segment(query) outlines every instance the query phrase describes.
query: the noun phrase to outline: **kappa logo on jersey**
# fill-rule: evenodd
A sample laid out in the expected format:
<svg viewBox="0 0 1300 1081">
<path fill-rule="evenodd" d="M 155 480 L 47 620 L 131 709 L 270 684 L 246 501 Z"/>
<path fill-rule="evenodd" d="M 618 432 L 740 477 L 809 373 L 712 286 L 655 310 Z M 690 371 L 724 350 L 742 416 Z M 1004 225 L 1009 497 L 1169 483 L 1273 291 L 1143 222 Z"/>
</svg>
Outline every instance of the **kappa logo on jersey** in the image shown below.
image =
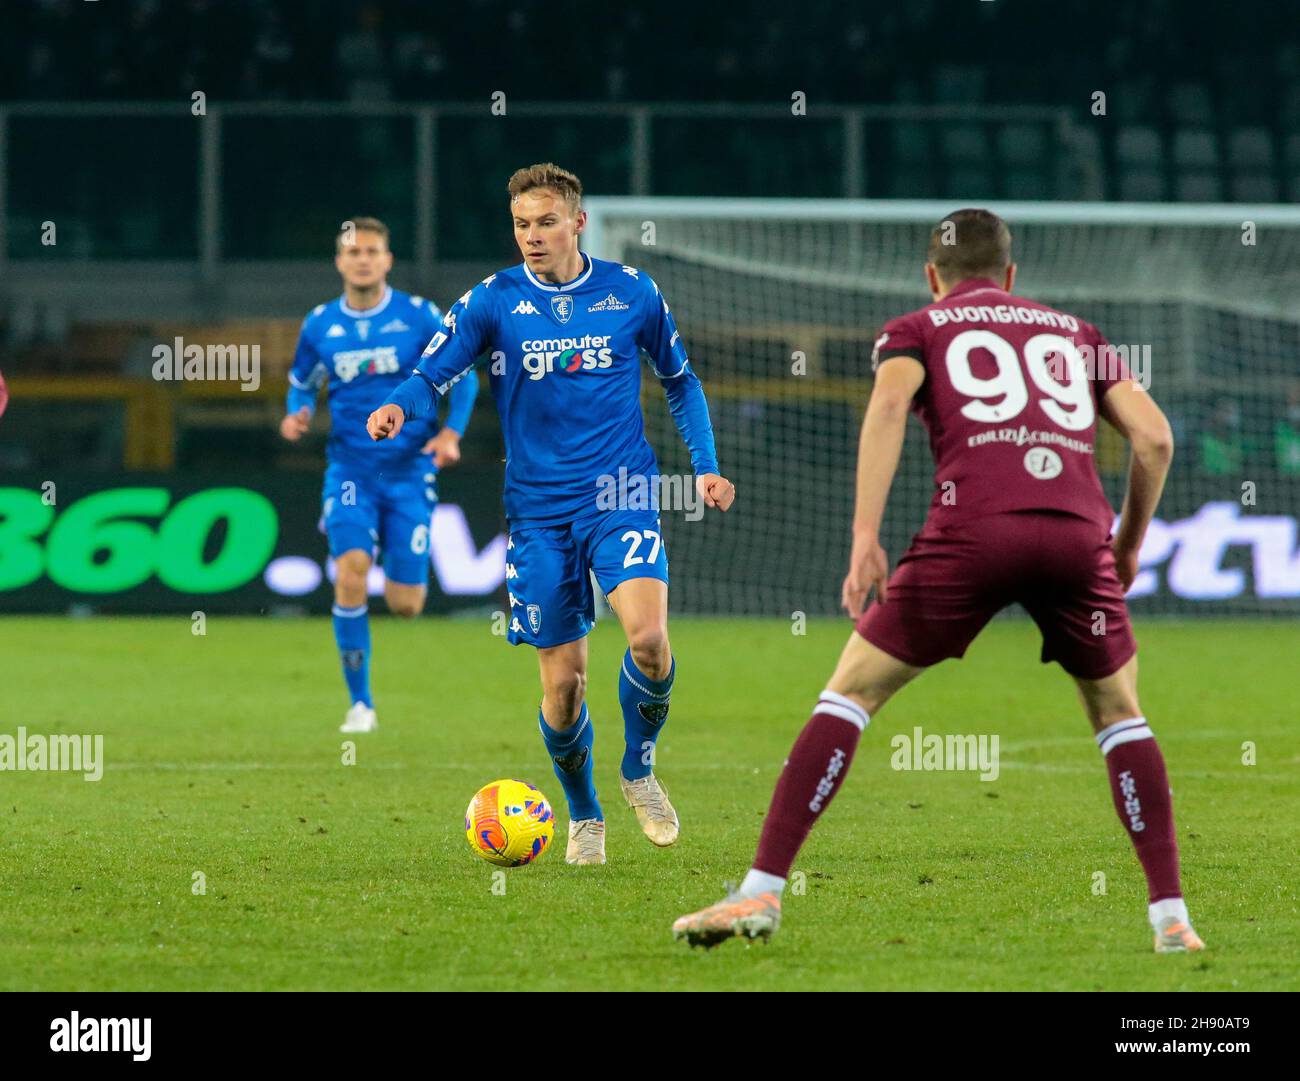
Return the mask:
<svg viewBox="0 0 1300 1081">
<path fill-rule="evenodd" d="M 529 626 L 534 636 L 540 632 L 541 620 L 541 612 L 539 604 L 526 604 L 526 613 Z"/>
<path fill-rule="evenodd" d="M 354 324 L 360 338 L 364 341 L 368 336 L 370 322 L 369 320 L 356 320 Z"/>
<path fill-rule="evenodd" d="M 326 333 L 326 337 L 341 337 L 346 335 L 345 329 L 339 324 L 336 323 L 331 325 Z"/>
<path fill-rule="evenodd" d="M 574 304 L 573 297 L 568 294 L 559 294 L 551 298 L 550 303 L 553 314 L 563 324 L 567 324 L 571 318 L 574 310 Z"/>
<path fill-rule="evenodd" d="M 343 383 L 350 382 L 359 375 L 374 375 L 394 373 L 400 371 L 400 362 L 396 354 L 396 346 L 382 346 L 369 349 L 343 351 L 335 354 L 333 360 L 336 377 Z"/>
<path fill-rule="evenodd" d="M 383 326 L 379 330 L 379 334 L 405 332 L 411 328 L 399 318 L 395 318 Z"/>
<path fill-rule="evenodd" d="M 522 357 L 521 362 L 530 379 L 535 381 L 558 369 L 568 373 L 612 367 L 613 351 L 609 346 L 612 335 L 586 335 L 581 338 L 532 339 L 521 342 Z"/>
<path fill-rule="evenodd" d="M 541 313 L 530 300 L 520 300 L 510 314 L 522 315 L 526 314 L 533 315 L 540 315 Z"/>
<path fill-rule="evenodd" d="M 588 307 L 587 312 L 606 311 L 624 311 L 629 310 L 629 305 L 620 301 L 612 292 L 604 299 Z"/>
</svg>

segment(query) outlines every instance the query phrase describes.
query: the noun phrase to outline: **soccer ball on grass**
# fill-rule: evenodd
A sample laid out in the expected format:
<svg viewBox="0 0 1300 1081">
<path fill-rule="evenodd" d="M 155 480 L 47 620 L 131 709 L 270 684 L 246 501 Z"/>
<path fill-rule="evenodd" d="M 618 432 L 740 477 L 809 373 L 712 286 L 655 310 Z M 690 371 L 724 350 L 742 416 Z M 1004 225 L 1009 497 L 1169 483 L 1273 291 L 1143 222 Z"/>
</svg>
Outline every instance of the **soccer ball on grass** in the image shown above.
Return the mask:
<svg viewBox="0 0 1300 1081">
<path fill-rule="evenodd" d="M 546 849 L 554 837 L 554 815 L 548 802 L 539 789 L 521 780 L 505 779 L 492 782 L 475 793 L 466 812 L 465 825 L 467 838 L 473 851 L 484 860 L 499 866 L 519 866 L 535 861 Z"/>
</svg>

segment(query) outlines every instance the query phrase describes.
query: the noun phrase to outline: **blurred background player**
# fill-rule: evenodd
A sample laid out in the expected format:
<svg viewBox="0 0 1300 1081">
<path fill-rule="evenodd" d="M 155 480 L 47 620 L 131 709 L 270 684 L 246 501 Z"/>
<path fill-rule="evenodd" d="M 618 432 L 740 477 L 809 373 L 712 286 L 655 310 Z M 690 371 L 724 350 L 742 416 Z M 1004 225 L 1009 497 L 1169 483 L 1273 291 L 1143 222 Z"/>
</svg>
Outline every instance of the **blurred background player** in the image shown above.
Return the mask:
<svg viewBox="0 0 1300 1081">
<path fill-rule="evenodd" d="M 514 232 L 523 262 L 489 276 L 455 303 L 413 375 L 368 420 L 369 433 L 378 440 L 405 437 L 406 425 L 431 414 L 440 396 L 453 392 L 485 349 L 492 349 L 491 381 L 507 448 L 505 506 L 510 525 L 506 573 L 511 608 L 508 641 L 537 647 L 543 693 L 538 726 L 569 804 L 568 863 L 604 864 L 605 819 L 593 782 L 593 729 L 585 699 L 588 634 L 595 621 L 592 572 L 629 640 L 618 679 L 626 738 L 619 783 L 647 838 L 664 847 L 678 838 L 679 819 L 653 769 L 653 750 L 667 717 L 675 667 L 667 632 L 667 559 L 657 506 L 637 505 L 638 481 L 650 482 L 657 497 L 658 465 L 645 433 L 640 398 L 642 349 L 648 354 L 690 455 L 698 490 L 707 505 L 725 511 L 735 498 L 733 484 L 720 476 L 707 404 L 665 300 L 652 280 L 632 267 L 593 258 L 578 248 L 585 222 L 579 179 L 548 162 L 516 171 L 508 185 Z M 601 500 L 609 478 L 627 478 L 614 507 Z"/>
<path fill-rule="evenodd" d="M 776 787 L 751 869 L 738 890 L 721 902 L 675 921 L 674 936 L 708 947 L 735 935 L 767 937 L 779 927 L 782 891 L 795 856 L 842 784 L 868 720 L 905 684 L 939 660 L 960 657 L 986 623 L 1007 604 L 1021 603 L 1043 632 L 1042 662 L 1058 661 L 1073 678 L 1107 766 L 1116 810 L 1138 853 L 1148 884 L 1149 914 L 1158 953 L 1201 949 L 1182 896 L 1169 782 L 1163 758 L 1138 702 L 1136 649 L 1124 596 L 1137 574 L 1139 547 L 1159 501 L 1174 446 L 1167 419 L 1093 325 L 1010 293 L 1015 275 L 1009 230 L 997 215 L 974 209 L 957 211 L 934 228 L 924 272 L 935 303 L 886 323 L 872 353 L 876 379 L 861 434 L 851 560 L 841 603 L 857 623 L 832 677 L 788 758 Z M 929 432 L 937 485 L 926 522 L 890 577 L 878 530 L 904 440 L 906 416 L 914 407 Z M 1093 451 L 1099 412 L 1132 446 L 1127 492 L 1118 529 L 1097 475 Z M 863 613 L 872 587 L 877 600 Z"/>
<path fill-rule="evenodd" d="M 331 428 L 322 498 L 324 528 L 336 569 L 333 625 L 350 702 L 341 732 L 369 732 L 378 726 L 369 682 L 370 642 L 367 580 L 376 546 L 384 553 L 385 602 L 392 613 L 413 618 L 424 608 L 429 570 L 429 526 L 436 499 L 436 472 L 460 459 L 459 441 L 467 427 L 479 384 L 471 371 L 450 396 L 447 422 L 440 427 L 434 410 L 392 442 L 376 444 L 364 434 L 364 419 L 414 370 L 423 348 L 441 324 L 441 311 L 430 301 L 393 289 L 386 280 L 393 263 L 388 229 L 379 219 L 362 217 L 346 223 L 336 239 L 335 265 L 344 283 L 343 295 L 314 309 L 304 320 L 289 378 L 287 413 L 280 424 L 283 438 L 295 442 L 308 430 L 321 384 L 328 382 Z"/>
</svg>

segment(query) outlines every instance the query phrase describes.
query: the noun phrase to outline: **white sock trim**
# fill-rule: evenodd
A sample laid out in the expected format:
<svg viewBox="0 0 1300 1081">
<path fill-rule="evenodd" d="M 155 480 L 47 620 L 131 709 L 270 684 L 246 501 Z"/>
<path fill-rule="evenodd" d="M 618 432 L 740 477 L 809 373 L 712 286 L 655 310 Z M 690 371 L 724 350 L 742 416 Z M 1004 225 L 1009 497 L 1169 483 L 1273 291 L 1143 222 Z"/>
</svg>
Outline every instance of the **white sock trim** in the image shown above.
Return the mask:
<svg viewBox="0 0 1300 1081">
<path fill-rule="evenodd" d="M 368 611 L 368 604 L 363 604 L 353 608 L 347 608 L 334 604 L 332 607 L 332 614 L 344 618 L 354 618 L 366 615 Z"/>
<path fill-rule="evenodd" d="M 591 721 L 590 713 L 584 701 L 580 712 L 579 721 L 563 732 L 552 728 L 545 720 L 543 716 L 539 715 L 539 726 L 542 730 L 544 741 L 549 743 L 554 742 L 557 746 L 568 747 L 577 741 Z"/>
<path fill-rule="evenodd" d="M 1185 901 L 1181 896 L 1176 898 L 1168 898 L 1149 904 L 1149 919 L 1153 929 L 1158 930 L 1160 922 L 1165 919 L 1173 917 L 1191 927 L 1191 923 Z"/>
<path fill-rule="evenodd" d="M 847 697 L 829 690 L 824 690 L 819 697 L 815 712 L 828 714 L 839 717 L 853 724 L 862 732 L 869 723 L 870 717 L 859 705 Z"/>
<path fill-rule="evenodd" d="M 780 899 L 787 879 L 751 868 L 747 873 L 740 887 L 739 891 L 743 896 L 752 898 L 768 892 L 773 893 Z"/>
<path fill-rule="evenodd" d="M 1153 734 L 1144 717 L 1136 717 L 1111 724 L 1096 735 L 1096 740 L 1103 754 L 1108 754 L 1113 748 L 1132 741 L 1153 738 Z"/>
</svg>

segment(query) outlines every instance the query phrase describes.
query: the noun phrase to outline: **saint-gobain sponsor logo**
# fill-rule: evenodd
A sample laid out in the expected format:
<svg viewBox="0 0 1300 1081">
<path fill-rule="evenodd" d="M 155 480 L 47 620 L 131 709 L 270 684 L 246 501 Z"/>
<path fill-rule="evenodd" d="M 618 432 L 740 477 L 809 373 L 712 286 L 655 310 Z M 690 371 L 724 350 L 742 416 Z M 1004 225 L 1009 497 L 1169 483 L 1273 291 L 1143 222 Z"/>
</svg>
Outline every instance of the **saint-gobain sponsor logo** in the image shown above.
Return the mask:
<svg viewBox="0 0 1300 1081">
<path fill-rule="evenodd" d="M 50 1050 L 54 1052 L 130 1052 L 134 1061 L 148 1061 L 151 1056 L 151 1018 L 82 1018 L 78 1011 L 72 1011 L 69 1017 L 54 1018 L 51 1022 Z"/>
<path fill-rule="evenodd" d="M 572 373 L 582 370 L 591 370 L 611 367 L 613 360 L 613 350 L 609 346 L 611 335 L 586 335 L 581 338 L 533 339 L 521 342 L 522 355 L 521 362 L 530 379 L 535 381 L 556 370 Z"/>
</svg>

